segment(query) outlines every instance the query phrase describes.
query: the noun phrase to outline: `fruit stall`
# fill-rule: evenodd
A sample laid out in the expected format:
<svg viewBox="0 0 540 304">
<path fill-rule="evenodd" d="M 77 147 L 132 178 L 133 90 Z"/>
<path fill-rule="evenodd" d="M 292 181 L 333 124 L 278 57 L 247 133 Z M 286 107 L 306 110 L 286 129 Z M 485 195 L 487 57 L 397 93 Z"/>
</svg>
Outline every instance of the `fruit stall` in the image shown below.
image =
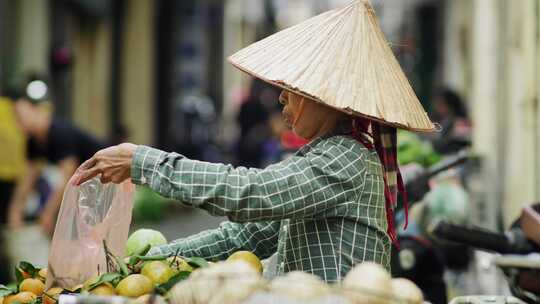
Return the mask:
<svg viewBox="0 0 540 304">
<path fill-rule="evenodd" d="M 224 261 L 209 261 L 199 257 L 186 257 L 177 252 L 166 254 L 158 254 L 152 250 L 166 244 L 168 240 L 157 230 L 141 229 L 129 234 L 133 204 L 133 185 L 126 183 L 118 185 L 103 185 L 96 178 L 79 186 L 69 185 L 66 189 L 52 241 L 47 265 L 35 265 L 21 260 L 14 270 L 14 282 L 0 282 L 0 304 L 122 304 L 126 303 L 159 304 L 257 304 L 283 303 L 287 304 L 308 303 L 312 304 L 423 303 L 422 292 L 414 283 L 405 279 L 392 279 L 389 273 L 380 265 L 368 262 L 357 265 L 349 271 L 340 283 L 327 284 L 317 276 L 296 270 L 270 279 L 263 275 L 264 265 L 254 253 L 247 251 L 235 251 Z"/>
<path fill-rule="evenodd" d="M 311 303 L 315 304 L 338 303 L 349 304 L 372 303 L 423 303 L 422 292 L 411 282 L 405 279 L 394 279 L 380 266 L 374 263 L 363 263 L 351 270 L 340 284 L 326 284 L 318 277 L 304 272 L 296 271 L 268 280 L 262 277 L 263 267 L 258 257 L 248 251 L 239 251 L 233 254 L 225 261 L 214 262 L 195 257 L 181 257 L 176 255 L 158 256 L 147 256 L 149 244 L 126 258 L 108 256 L 110 268 L 105 272 L 93 277 L 88 278 L 74 286 L 46 286 L 46 281 L 52 277 L 47 268 L 41 268 L 26 262 L 20 262 L 15 271 L 18 281 L 5 285 L 0 285 L 0 304 L 58 304 L 70 303 L 151 303 L 162 304 L 243 303 L 247 304 L 264 303 Z"/>
</svg>

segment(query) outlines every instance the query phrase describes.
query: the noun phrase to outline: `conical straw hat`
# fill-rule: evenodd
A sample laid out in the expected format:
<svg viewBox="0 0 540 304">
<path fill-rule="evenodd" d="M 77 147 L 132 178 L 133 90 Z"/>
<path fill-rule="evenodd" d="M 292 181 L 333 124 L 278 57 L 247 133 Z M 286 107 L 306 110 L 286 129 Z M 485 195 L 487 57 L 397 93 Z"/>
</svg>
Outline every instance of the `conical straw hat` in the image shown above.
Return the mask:
<svg viewBox="0 0 540 304">
<path fill-rule="evenodd" d="M 428 117 L 393 54 L 378 24 L 373 8 L 367 0 L 356 0 L 346 7 L 329 11 L 274 34 L 243 49 L 229 57 L 229 61 L 239 69 L 262 80 L 351 114 L 362 116 L 396 127 L 417 131 L 434 131 L 435 127 Z"/>
</svg>

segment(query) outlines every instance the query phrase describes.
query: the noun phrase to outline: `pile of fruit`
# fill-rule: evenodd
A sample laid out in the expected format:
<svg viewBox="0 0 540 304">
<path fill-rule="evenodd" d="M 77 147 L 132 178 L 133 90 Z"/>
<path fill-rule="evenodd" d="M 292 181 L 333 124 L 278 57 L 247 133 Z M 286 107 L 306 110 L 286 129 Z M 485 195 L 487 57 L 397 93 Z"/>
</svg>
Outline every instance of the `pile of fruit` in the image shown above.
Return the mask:
<svg viewBox="0 0 540 304">
<path fill-rule="evenodd" d="M 366 303 L 423 303 L 422 292 L 411 282 L 404 279 L 392 279 L 385 269 L 377 264 L 368 262 L 358 265 L 349 272 L 341 284 L 331 285 L 324 283 L 319 277 L 303 272 L 295 271 L 269 281 L 262 278 L 263 267 L 258 257 L 248 251 L 238 251 L 231 255 L 227 260 L 213 263 L 197 257 L 186 258 L 176 255 L 146 256 L 150 247 L 166 242 L 165 238 L 153 232 L 146 230 L 132 235 L 128 241 L 128 257 L 121 259 L 107 254 L 109 271 L 87 280 L 82 284 L 68 288 L 53 287 L 45 290 L 45 280 L 47 276 L 47 269 L 41 269 L 22 261 L 16 269 L 17 282 L 6 286 L 0 284 L 0 304 L 54 304 L 58 301 L 60 294 L 75 294 L 108 297 L 113 296 L 121 296 L 135 303 L 176 304 L 203 304 L 270 303 L 269 299 L 275 303 L 287 303 L 287 300 L 305 303 L 322 299 L 336 297 L 341 299 L 339 303 L 361 304 Z"/>
<path fill-rule="evenodd" d="M 21 262 L 15 271 L 18 283 L 14 284 L 10 284 L 6 286 L 0 284 L 0 304 L 31 303 L 38 303 L 39 299 L 37 298 L 43 296 L 45 287 L 45 279 L 47 275 L 47 269 L 38 269 L 29 263 Z M 51 303 L 44 299 L 43 299 L 43 303 Z M 55 293 L 55 290 L 51 291 Z"/>
</svg>

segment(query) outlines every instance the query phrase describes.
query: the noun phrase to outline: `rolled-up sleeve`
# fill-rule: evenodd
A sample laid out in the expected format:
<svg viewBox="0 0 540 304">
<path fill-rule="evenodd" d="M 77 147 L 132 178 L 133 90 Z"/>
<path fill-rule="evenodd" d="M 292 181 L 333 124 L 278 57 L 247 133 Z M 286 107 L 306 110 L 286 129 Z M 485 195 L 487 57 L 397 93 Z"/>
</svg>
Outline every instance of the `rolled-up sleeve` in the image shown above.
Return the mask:
<svg viewBox="0 0 540 304">
<path fill-rule="evenodd" d="M 265 169 L 250 169 L 228 165 L 204 162 L 192 160 L 176 153 L 170 153 L 139 145 L 134 156 L 131 171 L 131 176 L 134 183 L 146 185 L 162 195 L 205 210 L 213 215 L 226 216 L 233 222 L 243 222 L 270 221 L 292 218 L 313 218 L 340 203 L 355 200 L 359 190 L 353 180 L 362 178 L 366 168 L 349 168 L 352 164 L 337 153 L 313 149 L 309 156 L 297 155 Z"/>
</svg>

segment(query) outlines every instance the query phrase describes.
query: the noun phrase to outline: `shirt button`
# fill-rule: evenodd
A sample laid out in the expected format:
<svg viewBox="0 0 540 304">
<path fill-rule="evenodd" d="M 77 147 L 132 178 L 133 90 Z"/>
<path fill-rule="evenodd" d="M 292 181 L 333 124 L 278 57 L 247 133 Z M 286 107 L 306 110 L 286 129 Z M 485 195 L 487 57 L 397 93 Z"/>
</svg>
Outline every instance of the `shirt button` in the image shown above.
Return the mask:
<svg viewBox="0 0 540 304">
<path fill-rule="evenodd" d="M 141 182 L 142 184 L 146 184 L 147 180 L 146 182 L 146 177 L 144 176 L 141 177 Z"/>
</svg>

